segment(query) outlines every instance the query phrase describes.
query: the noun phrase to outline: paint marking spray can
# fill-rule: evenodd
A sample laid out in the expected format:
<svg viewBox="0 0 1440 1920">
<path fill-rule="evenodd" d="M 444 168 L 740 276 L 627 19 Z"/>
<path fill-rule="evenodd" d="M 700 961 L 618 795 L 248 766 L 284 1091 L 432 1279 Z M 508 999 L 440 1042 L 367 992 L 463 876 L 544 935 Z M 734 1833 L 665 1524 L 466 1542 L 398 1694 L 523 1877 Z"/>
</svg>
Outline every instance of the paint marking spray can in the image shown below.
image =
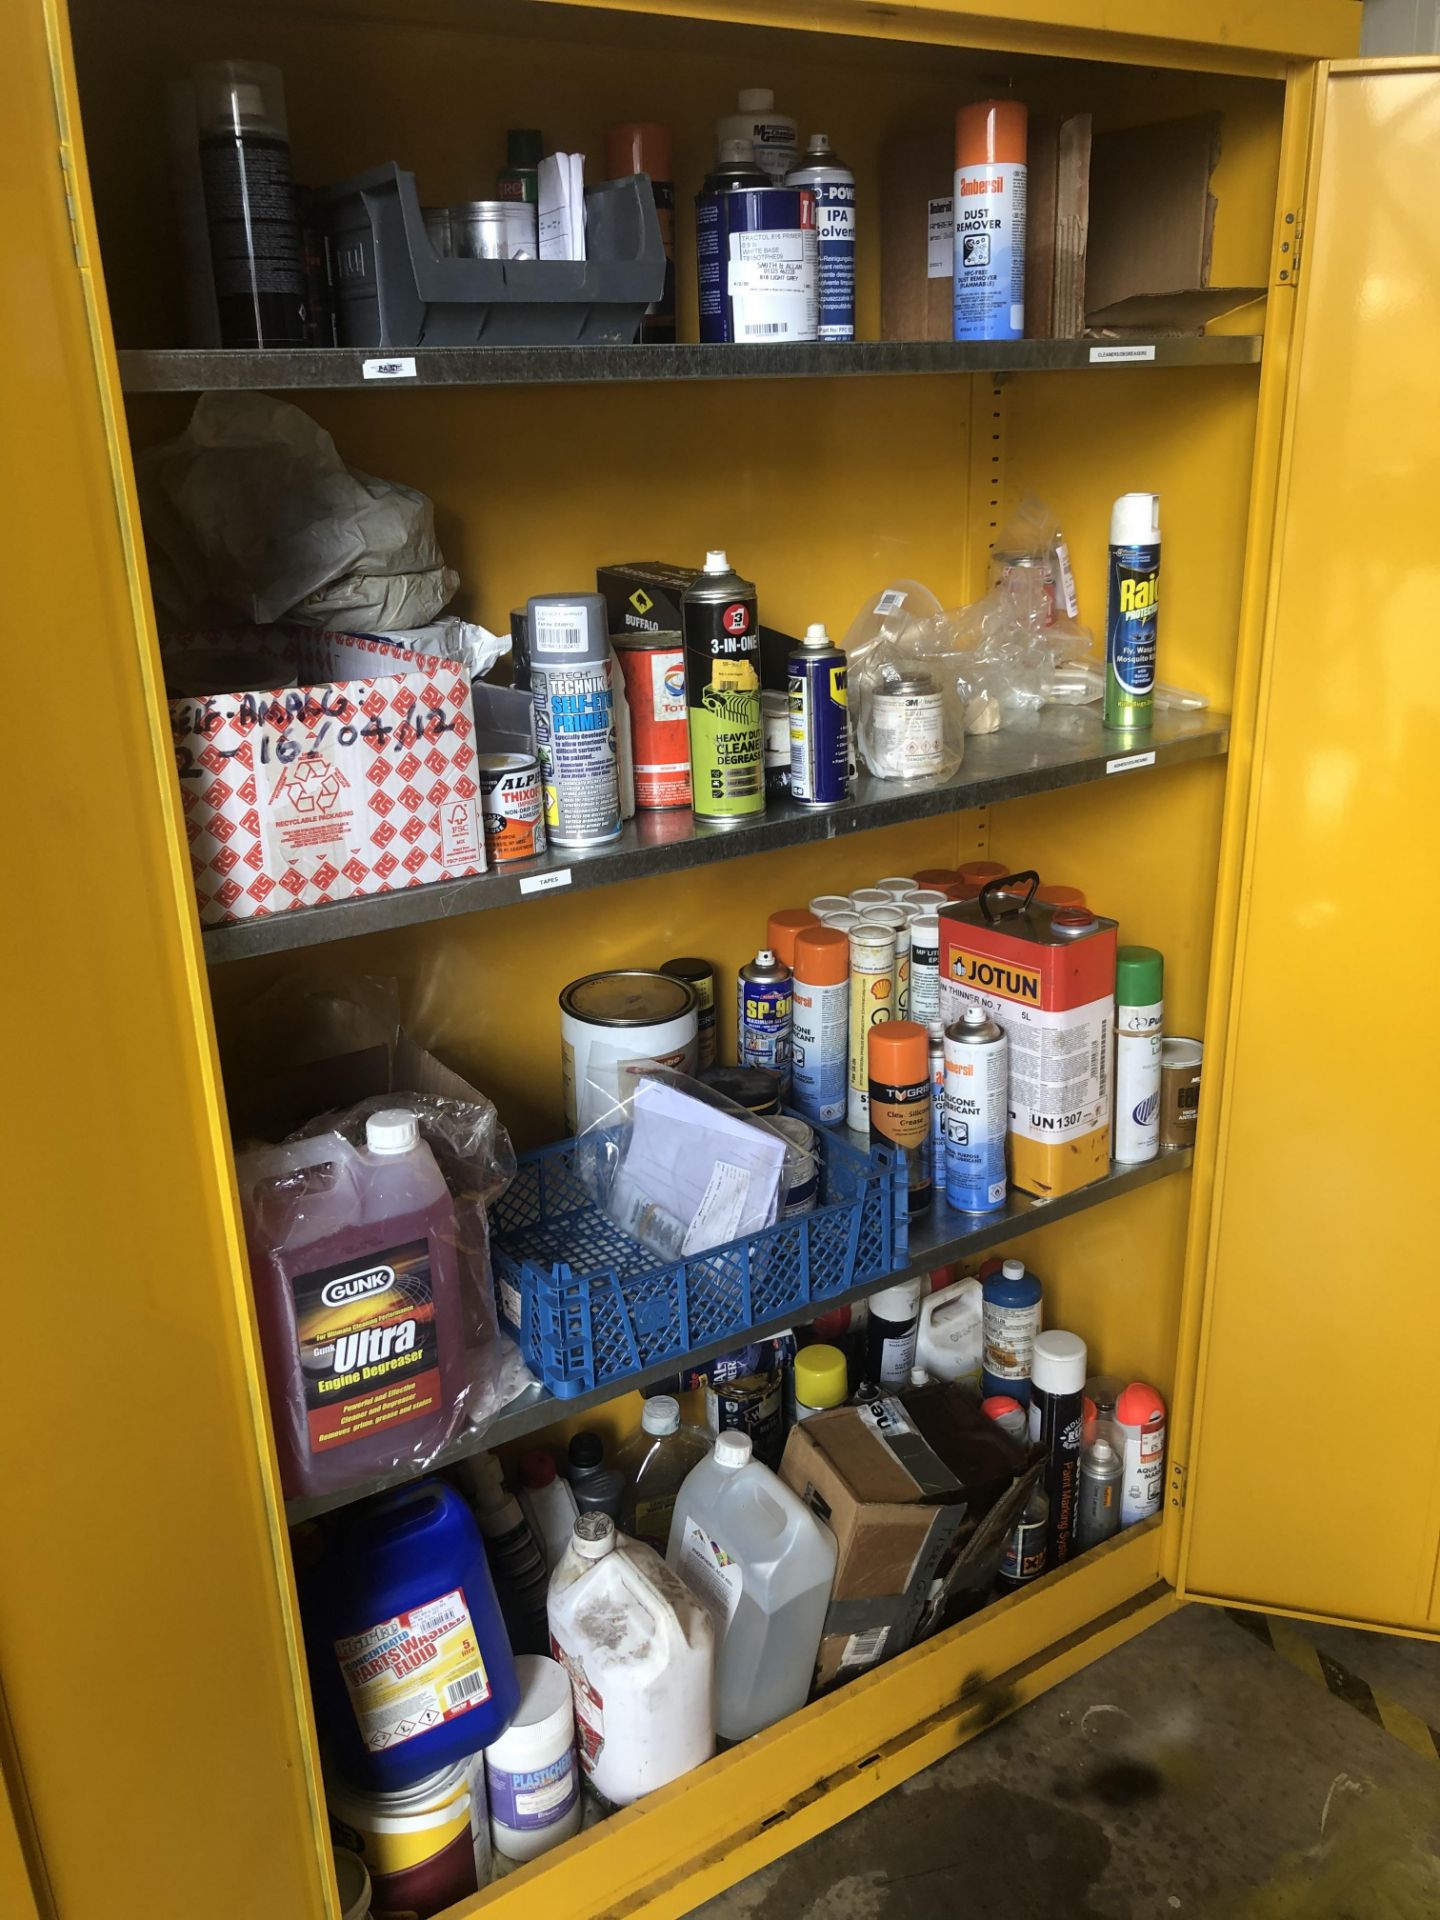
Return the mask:
<svg viewBox="0 0 1440 1920">
<path fill-rule="evenodd" d="M 1154 1388 L 1142 1383 L 1131 1383 L 1122 1390 L 1116 1402 L 1115 1422 L 1123 1444 L 1123 1476 L 1121 1484 L 1120 1527 L 1129 1527 L 1160 1512 L 1163 1499 L 1163 1467 L 1166 1427 L 1165 1402 Z"/>
<path fill-rule="evenodd" d="M 1103 725 L 1116 730 L 1143 730 L 1152 724 L 1156 670 L 1158 619 L 1158 579 L 1161 557 L 1160 505 L 1158 493 L 1133 493 L 1120 496 L 1113 505 L 1110 528 L 1105 677 Z"/>
<path fill-rule="evenodd" d="M 1036 1335 L 1032 1357 L 1029 1439 L 1043 1445 L 1047 1455 L 1043 1483 L 1050 1506 L 1051 1528 L 1046 1564 L 1048 1570 L 1067 1562 L 1075 1554 L 1087 1352 L 1084 1340 L 1066 1331 L 1048 1330 Z"/>
<path fill-rule="evenodd" d="M 737 1060 L 742 1067 L 763 1068 L 776 1073 L 780 1077 L 782 1096 L 788 1091 L 791 1075 L 791 1033 L 793 1006 L 791 969 L 769 948 L 761 948 L 754 961 L 740 968 L 737 978 Z"/>
<path fill-rule="evenodd" d="M 724 550 L 707 551 L 704 569 L 682 596 L 682 611 L 693 809 L 696 818 L 725 827 L 764 813 L 763 746 L 759 670 L 758 608 L 755 587 L 731 569 Z"/>
<path fill-rule="evenodd" d="M 954 197 L 953 337 L 956 341 L 1021 339 L 1025 330 L 1024 296 L 1027 180 L 1027 109 L 1019 101 L 987 101 L 959 109 L 956 118 Z"/>
<path fill-rule="evenodd" d="M 854 175 L 831 149 L 827 134 L 815 133 L 809 137 L 803 162 L 786 175 L 786 186 L 810 189 L 814 196 L 817 245 L 818 337 L 820 341 L 849 341 L 855 338 L 856 241 L 856 200 Z"/>
<path fill-rule="evenodd" d="M 869 1101 L 869 1127 L 871 1143 L 887 1144 L 900 1150 L 907 1177 L 909 1214 L 913 1216 L 928 1209 L 933 1195 L 930 1114 L 931 1089 L 927 1032 L 915 1022 L 897 1019 L 871 1027 L 868 1039 Z"/>
<path fill-rule="evenodd" d="M 1117 1162 L 1136 1164 L 1154 1159 L 1159 1153 L 1162 1056 L 1163 999 L 1163 957 L 1156 949 L 1122 944 L 1116 955 L 1116 1039 L 1115 1118 L 1112 1153 Z"/>
<path fill-rule="evenodd" d="M 912 939 L 910 918 L 904 909 L 892 902 L 883 906 L 867 907 L 862 911 L 862 918 L 889 926 L 894 933 L 896 944 L 896 981 L 895 1018 L 905 1020 L 910 1018 L 910 988 Z"/>
<path fill-rule="evenodd" d="M 987 1395 L 1008 1394 L 1023 1406 L 1029 1405 L 1034 1344 L 1041 1327 L 1042 1289 L 1040 1280 L 1017 1259 L 1005 1259 L 998 1273 L 991 1273 L 982 1281 L 982 1391 Z"/>
<path fill-rule="evenodd" d="M 1121 1522 L 1121 1495 L 1124 1465 L 1119 1437 L 1113 1423 L 1100 1421 L 1081 1455 L 1077 1531 L 1077 1545 L 1083 1551 L 1111 1537 L 1119 1530 Z"/>
<path fill-rule="evenodd" d="M 790 796 L 805 807 L 824 808 L 839 805 L 848 797 L 850 752 L 846 655 L 831 642 L 824 624 L 811 624 L 788 662 L 790 768 Z"/>
<path fill-rule="evenodd" d="M 850 962 L 849 1073 L 846 1123 L 855 1130 L 868 1131 L 869 1119 L 868 1036 L 873 1025 L 895 1018 L 895 991 L 896 943 L 893 929 L 881 923 L 862 920 L 849 932 Z"/>
<path fill-rule="evenodd" d="M 714 1066 L 717 1055 L 714 972 L 710 963 L 698 957 L 683 956 L 667 960 L 659 971 L 691 986 L 696 996 L 697 1006 L 697 1072 Z"/>
<path fill-rule="evenodd" d="M 827 1126 L 844 1122 L 846 1116 L 849 1039 L 850 945 L 846 932 L 836 928 L 818 926 L 797 931 L 794 940 L 792 1042 L 792 1079 L 794 1104 L 811 1119 Z"/>
<path fill-rule="evenodd" d="M 544 785 L 546 830 L 553 847 L 578 847 L 601 843 L 619 835 L 621 828 L 611 651 L 605 603 L 599 593 L 534 596 L 527 603 L 531 685 L 538 753 Z"/>
<path fill-rule="evenodd" d="M 968 1213 L 985 1213 L 1004 1206 L 1006 1194 L 1006 1136 L 1008 1117 L 1009 1047 L 1005 1030 L 980 1007 L 968 1007 L 945 1032 L 945 1120 L 947 1199 L 951 1206 Z"/>
</svg>

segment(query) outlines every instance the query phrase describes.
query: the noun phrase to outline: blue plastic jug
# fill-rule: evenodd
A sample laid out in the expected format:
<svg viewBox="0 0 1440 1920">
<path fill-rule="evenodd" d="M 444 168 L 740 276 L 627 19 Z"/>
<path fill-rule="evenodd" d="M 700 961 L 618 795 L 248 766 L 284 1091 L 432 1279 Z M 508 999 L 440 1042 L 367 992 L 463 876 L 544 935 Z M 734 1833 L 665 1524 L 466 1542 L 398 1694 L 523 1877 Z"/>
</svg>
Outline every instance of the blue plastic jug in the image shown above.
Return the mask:
<svg viewBox="0 0 1440 1920">
<path fill-rule="evenodd" d="M 323 1556 L 302 1585 L 302 1608 L 317 1720 L 324 1745 L 346 1777 L 355 1785 L 377 1793 L 398 1791 L 497 1740 L 517 1711 L 520 1690 L 508 1636 L 499 1609 L 478 1526 L 460 1495 L 440 1480 L 426 1480 L 366 1502 L 340 1517 Z"/>
</svg>

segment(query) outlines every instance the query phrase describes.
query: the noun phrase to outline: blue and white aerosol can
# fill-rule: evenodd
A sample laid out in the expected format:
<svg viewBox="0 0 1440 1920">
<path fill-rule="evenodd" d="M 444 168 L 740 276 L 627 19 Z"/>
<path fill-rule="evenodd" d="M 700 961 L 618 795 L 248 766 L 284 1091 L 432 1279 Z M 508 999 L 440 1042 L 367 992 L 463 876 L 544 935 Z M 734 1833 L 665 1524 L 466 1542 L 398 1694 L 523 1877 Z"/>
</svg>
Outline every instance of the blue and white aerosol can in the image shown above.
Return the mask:
<svg viewBox="0 0 1440 1920">
<path fill-rule="evenodd" d="M 945 1034 L 945 1115 L 947 1198 L 951 1207 L 970 1213 L 986 1213 L 1004 1206 L 1006 1194 L 1006 1139 L 1008 1123 L 1008 1041 L 1004 1030 L 979 1007 L 968 1007 Z"/>
<path fill-rule="evenodd" d="M 792 970 L 770 949 L 759 950 L 754 961 L 740 968 L 737 978 L 737 1058 L 740 1066 L 764 1068 L 780 1076 L 782 1098 L 788 1095 L 791 1079 L 791 1052 L 793 1009 Z"/>
<path fill-rule="evenodd" d="M 790 765 L 790 797 L 806 807 L 823 808 L 841 804 L 848 796 L 850 755 L 846 653 L 831 642 L 824 624 L 811 624 L 788 662 Z"/>
<path fill-rule="evenodd" d="M 855 334 L 856 245 L 857 241 L 855 177 L 832 150 L 827 135 L 818 133 L 810 135 L 803 161 L 786 175 L 786 186 L 808 189 L 814 194 L 817 253 L 818 317 L 817 337 L 821 341 L 853 341 Z"/>
<path fill-rule="evenodd" d="M 535 595 L 527 602 L 531 686 L 537 747 L 544 792 L 545 827 L 552 847 L 582 847 L 612 839 L 622 831 L 611 655 L 606 604 L 599 593 Z"/>
<path fill-rule="evenodd" d="M 953 336 L 956 341 L 999 341 L 1025 337 L 1025 270 L 1028 114 L 1024 104 L 1004 99 L 960 108 L 955 119 Z"/>
<path fill-rule="evenodd" d="M 1108 729 L 1137 730 L 1149 727 L 1153 716 L 1153 693 L 1156 677 L 1158 614 L 1158 581 L 1161 553 L 1159 494 L 1133 492 L 1117 498 L 1111 513 L 1103 723 Z"/>
<path fill-rule="evenodd" d="M 698 315 L 702 343 L 750 342 L 771 344 L 814 341 L 816 334 L 816 260 L 814 195 L 805 189 L 773 185 L 746 142 L 724 140 L 720 160 L 708 176 L 695 202 Z"/>
</svg>

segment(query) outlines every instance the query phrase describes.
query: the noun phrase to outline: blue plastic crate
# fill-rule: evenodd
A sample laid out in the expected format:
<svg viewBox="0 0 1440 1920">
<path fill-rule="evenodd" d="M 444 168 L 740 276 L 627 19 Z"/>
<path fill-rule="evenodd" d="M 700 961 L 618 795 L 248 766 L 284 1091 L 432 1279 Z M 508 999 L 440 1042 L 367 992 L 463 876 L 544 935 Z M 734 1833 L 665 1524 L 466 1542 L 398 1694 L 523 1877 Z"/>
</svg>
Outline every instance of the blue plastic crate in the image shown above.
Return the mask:
<svg viewBox="0 0 1440 1920">
<path fill-rule="evenodd" d="M 556 1397 L 573 1397 L 732 1336 L 740 1343 L 754 1326 L 790 1315 L 904 1266 L 909 1218 L 895 1153 L 880 1147 L 865 1153 L 833 1131 L 815 1128 L 821 1187 L 816 1209 L 692 1258 L 657 1266 L 654 1253 L 622 1232 L 592 1202 L 580 1173 L 581 1155 L 598 1151 L 594 1142 L 564 1141 L 521 1157 L 513 1183 L 491 1211 L 492 1248 L 500 1316 L 515 1334 L 529 1366 Z"/>
</svg>

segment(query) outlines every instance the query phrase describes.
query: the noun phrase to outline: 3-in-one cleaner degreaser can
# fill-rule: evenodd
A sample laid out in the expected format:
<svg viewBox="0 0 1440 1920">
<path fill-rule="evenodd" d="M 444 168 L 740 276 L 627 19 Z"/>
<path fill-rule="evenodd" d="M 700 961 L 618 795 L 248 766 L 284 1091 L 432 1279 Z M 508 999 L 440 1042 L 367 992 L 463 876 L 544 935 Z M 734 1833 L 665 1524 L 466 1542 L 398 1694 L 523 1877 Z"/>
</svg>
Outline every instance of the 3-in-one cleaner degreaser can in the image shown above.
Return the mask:
<svg viewBox="0 0 1440 1920">
<path fill-rule="evenodd" d="M 693 811 L 697 819 L 732 826 L 764 812 L 763 743 L 756 592 L 754 586 L 731 569 L 725 551 L 707 551 L 704 569 L 682 595 L 682 617 Z"/>
<path fill-rule="evenodd" d="M 1156 672 L 1158 613 L 1158 580 L 1161 556 L 1159 494 L 1133 493 L 1118 497 L 1112 509 L 1110 532 L 1105 681 L 1103 725 L 1116 730 L 1145 729 L 1152 723 Z"/>
<path fill-rule="evenodd" d="M 1027 110 L 1021 102 L 986 101 L 959 109 L 956 118 L 954 198 L 953 338 L 958 341 L 1010 340 L 1025 337 L 1024 289 L 1027 185 Z"/>
</svg>

